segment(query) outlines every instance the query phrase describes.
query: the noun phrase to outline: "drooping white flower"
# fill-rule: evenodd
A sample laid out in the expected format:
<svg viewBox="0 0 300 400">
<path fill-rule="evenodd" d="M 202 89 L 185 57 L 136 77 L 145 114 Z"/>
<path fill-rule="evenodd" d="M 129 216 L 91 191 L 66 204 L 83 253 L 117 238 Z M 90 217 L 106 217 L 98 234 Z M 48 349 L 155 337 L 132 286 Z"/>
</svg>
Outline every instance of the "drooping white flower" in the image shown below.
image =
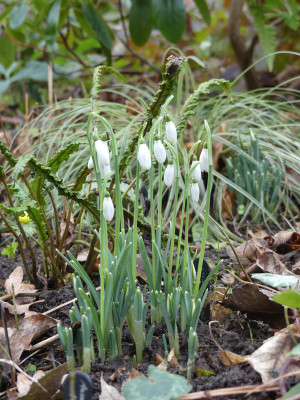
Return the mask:
<svg viewBox="0 0 300 400">
<path fill-rule="evenodd" d="M 201 169 L 200 164 L 198 160 L 193 160 L 191 166 L 191 171 L 192 169 L 191 176 L 193 178 L 198 182 L 200 182 L 201 178 Z M 196 166 L 193 170 L 193 168 L 196 164 Z"/>
<path fill-rule="evenodd" d="M 208 150 L 207 148 L 203 148 L 201 152 L 199 162 L 200 160 L 200 165 L 201 171 L 205 171 L 208 172 Z"/>
<path fill-rule="evenodd" d="M 106 166 L 110 165 L 110 161 L 109 152 L 108 146 L 106 141 L 103 141 L 99 139 L 95 141 L 95 147 L 98 159 L 98 163 Z"/>
<path fill-rule="evenodd" d="M 110 165 L 103 165 L 100 163 L 99 162 L 99 158 L 98 160 L 100 171 L 101 177 L 103 180 L 106 176 L 108 172 L 109 174 L 111 171 Z"/>
<path fill-rule="evenodd" d="M 94 168 L 92 156 L 91 155 L 88 161 L 88 166 L 87 164 L 88 169 L 93 169 Z"/>
<path fill-rule="evenodd" d="M 151 157 L 150 152 L 148 147 L 144 142 L 140 143 L 138 151 L 138 160 L 142 169 L 144 169 L 149 170 L 151 167 Z"/>
<path fill-rule="evenodd" d="M 166 135 L 167 139 L 171 144 L 175 145 L 177 142 L 177 132 L 176 127 L 173 121 L 167 121 L 166 124 Z"/>
<path fill-rule="evenodd" d="M 164 146 L 161 140 L 155 140 L 154 143 L 154 154 L 156 159 L 158 163 L 162 164 L 165 162 L 166 158 L 166 151 Z"/>
<path fill-rule="evenodd" d="M 194 202 L 198 202 L 199 200 L 200 195 L 200 191 L 198 182 L 194 179 L 190 186 L 190 192 L 192 199 Z"/>
<path fill-rule="evenodd" d="M 166 186 L 170 187 L 173 183 L 175 178 L 175 167 L 173 163 L 169 163 L 164 173 L 164 181 L 166 185 Z"/>
<path fill-rule="evenodd" d="M 103 200 L 103 215 L 106 220 L 106 221 L 110 222 L 113 218 L 114 214 L 114 208 L 112 200 L 107 191 Z"/>
</svg>

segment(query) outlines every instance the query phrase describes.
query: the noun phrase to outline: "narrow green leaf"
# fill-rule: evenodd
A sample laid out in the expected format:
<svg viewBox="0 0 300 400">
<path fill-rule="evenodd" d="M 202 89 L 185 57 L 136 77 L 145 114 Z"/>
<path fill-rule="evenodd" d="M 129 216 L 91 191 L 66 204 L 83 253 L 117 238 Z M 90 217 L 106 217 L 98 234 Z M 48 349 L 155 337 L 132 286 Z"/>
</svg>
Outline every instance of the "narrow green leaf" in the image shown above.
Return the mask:
<svg viewBox="0 0 300 400">
<path fill-rule="evenodd" d="M 139 46 L 143 46 L 148 40 L 150 36 L 153 25 L 153 17 L 152 6 L 151 1 L 147 0 L 133 0 L 130 11 L 129 18 L 129 28 L 131 37 L 134 43 Z"/>
<path fill-rule="evenodd" d="M 102 46 L 104 46 L 107 50 L 111 50 L 113 44 L 113 40 L 111 34 L 111 33 L 107 25 L 94 8 L 91 4 L 86 4 L 85 2 L 82 6 L 82 10 L 85 18 L 95 33 L 98 39 Z"/>
<path fill-rule="evenodd" d="M 52 45 L 56 40 L 57 33 L 59 20 L 61 5 L 61 0 L 56 0 L 51 7 L 48 15 L 47 24 L 45 32 L 45 41 L 46 39 L 47 44 Z"/>
<path fill-rule="evenodd" d="M 208 26 L 211 24 L 211 18 L 210 11 L 207 4 L 206 0 L 194 0 L 196 5 L 200 12 L 204 20 Z"/>
<path fill-rule="evenodd" d="M 18 29 L 23 23 L 26 17 L 27 13 L 27 4 L 25 3 L 23 4 L 22 4 L 15 6 L 11 13 L 9 24 L 10 28 L 14 30 Z"/>
<path fill-rule="evenodd" d="M 293 290 L 287 290 L 283 292 L 272 297 L 272 301 L 273 300 L 278 303 L 291 308 L 295 308 L 300 309 L 300 293 L 297 292 Z"/>
<path fill-rule="evenodd" d="M 185 8 L 182 0 L 153 0 L 153 4 L 155 21 L 157 27 L 166 38 L 172 43 L 178 42 L 184 32 L 186 19 Z"/>
</svg>

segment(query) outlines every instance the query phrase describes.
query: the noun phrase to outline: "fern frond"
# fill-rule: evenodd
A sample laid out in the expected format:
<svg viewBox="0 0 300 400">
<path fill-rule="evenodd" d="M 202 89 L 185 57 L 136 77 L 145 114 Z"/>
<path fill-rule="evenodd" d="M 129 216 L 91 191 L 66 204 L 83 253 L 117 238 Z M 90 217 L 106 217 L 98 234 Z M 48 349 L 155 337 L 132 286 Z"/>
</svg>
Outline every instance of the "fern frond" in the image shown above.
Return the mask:
<svg viewBox="0 0 300 400">
<path fill-rule="evenodd" d="M 211 79 L 211 80 L 201 83 L 198 88 L 194 92 L 194 93 L 189 96 L 183 105 L 181 114 L 178 119 L 177 126 L 177 131 L 178 137 L 185 128 L 186 122 L 188 118 L 195 114 L 196 110 L 198 106 L 202 96 L 209 93 L 211 86 L 215 86 L 218 85 L 222 87 L 229 96 L 230 94 L 230 90 L 231 84 L 229 81 L 222 79 Z"/>
<path fill-rule="evenodd" d="M 260 41 L 262 47 L 265 54 L 266 55 L 276 52 L 276 31 L 274 26 L 270 24 L 266 23 L 266 22 L 263 16 L 255 13 L 254 18 L 254 24 L 258 34 Z M 274 59 L 274 55 L 267 58 L 267 62 L 269 71 L 272 72 L 273 68 Z"/>
</svg>

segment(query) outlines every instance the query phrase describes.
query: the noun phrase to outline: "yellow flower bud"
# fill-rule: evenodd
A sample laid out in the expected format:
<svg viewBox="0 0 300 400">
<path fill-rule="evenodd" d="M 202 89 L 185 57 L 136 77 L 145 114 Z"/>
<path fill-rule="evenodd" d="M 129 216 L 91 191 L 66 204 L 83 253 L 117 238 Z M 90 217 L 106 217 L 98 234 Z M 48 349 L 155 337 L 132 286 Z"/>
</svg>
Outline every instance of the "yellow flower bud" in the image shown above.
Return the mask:
<svg viewBox="0 0 300 400">
<path fill-rule="evenodd" d="M 25 210 L 24 212 L 24 216 L 19 216 L 19 220 L 20 222 L 25 224 L 29 223 L 30 219 L 27 212 Z"/>
</svg>

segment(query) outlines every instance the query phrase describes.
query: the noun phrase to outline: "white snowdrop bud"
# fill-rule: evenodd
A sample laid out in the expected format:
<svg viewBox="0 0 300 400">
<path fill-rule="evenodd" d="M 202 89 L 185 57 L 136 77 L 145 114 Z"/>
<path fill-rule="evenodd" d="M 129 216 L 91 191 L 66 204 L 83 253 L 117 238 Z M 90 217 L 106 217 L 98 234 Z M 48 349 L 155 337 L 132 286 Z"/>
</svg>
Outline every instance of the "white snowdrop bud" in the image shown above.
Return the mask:
<svg viewBox="0 0 300 400">
<path fill-rule="evenodd" d="M 208 172 L 208 150 L 207 148 L 203 148 L 200 155 L 200 165 L 201 171 L 205 171 Z"/>
<path fill-rule="evenodd" d="M 199 185 L 195 178 L 193 181 L 190 186 L 190 192 L 192 199 L 194 202 L 198 202 L 199 201 L 200 193 Z"/>
<path fill-rule="evenodd" d="M 194 177 L 197 182 L 200 182 L 201 178 L 201 169 L 199 161 L 195 159 L 195 160 L 192 161 L 191 167 L 192 173 L 191 171 L 191 176 L 193 179 Z M 193 170 L 193 168 L 196 164 L 196 166 Z"/>
<path fill-rule="evenodd" d="M 140 142 L 139 148 L 138 151 L 138 160 L 140 164 L 141 168 L 148 170 L 151 168 L 151 159 L 150 152 L 148 147 L 144 142 Z"/>
<path fill-rule="evenodd" d="M 177 132 L 176 127 L 173 121 L 167 121 L 166 124 L 166 135 L 167 139 L 171 144 L 175 145 L 177 142 Z"/>
<path fill-rule="evenodd" d="M 87 164 L 88 169 L 93 169 L 94 165 L 93 164 L 93 160 L 91 156 L 90 157 L 88 161 L 88 166 Z"/>
<path fill-rule="evenodd" d="M 166 185 L 166 186 L 170 187 L 173 183 L 175 178 L 175 167 L 173 163 L 173 161 L 170 161 L 164 173 L 164 181 Z"/>
<path fill-rule="evenodd" d="M 108 146 L 106 141 L 103 141 L 99 139 L 100 140 L 95 141 L 95 147 L 98 159 L 99 167 L 100 165 L 100 164 L 108 166 L 110 163 L 109 151 Z"/>
<path fill-rule="evenodd" d="M 113 219 L 114 213 L 114 208 L 112 200 L 107 191 L 103 200 L 103 214 L 105 219 L 109 222 Z"/>
<path fill-rule="evenodd" d="M 155 140 L 154 143 L 154 154 L 156 159 L 158 163 L 162 164 L 165 162 L 166 158 L 166 151 L 164 146 L 161 140 Z"/>
</svg>

